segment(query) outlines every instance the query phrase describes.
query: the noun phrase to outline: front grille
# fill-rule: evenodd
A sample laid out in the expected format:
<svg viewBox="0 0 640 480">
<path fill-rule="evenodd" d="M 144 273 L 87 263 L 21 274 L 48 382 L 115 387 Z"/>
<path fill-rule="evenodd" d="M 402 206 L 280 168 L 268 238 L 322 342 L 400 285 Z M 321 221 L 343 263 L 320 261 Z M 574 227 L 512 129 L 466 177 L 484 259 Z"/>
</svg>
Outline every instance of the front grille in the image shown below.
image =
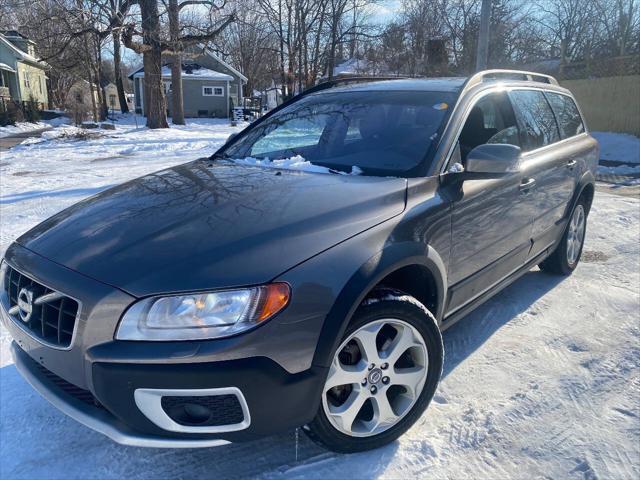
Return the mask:
<svg viewBox="0 0 640 480">
<path fill-rule="evenodd" d="M 67 394 L 89 405 L 100 408 L 104 408 L 91 392 L 68 382 L 47 369 L 43 365 L 36 363 L 38 368 L 44 376 Z"/>
<path fill-rule="evenodd" d="M 14 321 L 25 328 L 35 337 L 47 343 L 57 347 L 64 348 L 70 345 L 72 338 L 78 311 L 78 302 L 35 281 L 6 264 L 4 270 L 3 286 L 7 311 Z M 28 315 L 27 310 L 30 306 L 32 314 Z M 21 297 L 21 307 L 17 300 Z"/>
<path fill-rule="evenodd" d="M 244 414 L 237 396 L 232 394 L 223 394 L 225 395 L 203 396 L 163 396 L 161 399 L 161 405 L 166 414 L 178 424 L 188 426 L 211 426 L 234 425 L 240 423 L 244 420 Z"/>
</svg>

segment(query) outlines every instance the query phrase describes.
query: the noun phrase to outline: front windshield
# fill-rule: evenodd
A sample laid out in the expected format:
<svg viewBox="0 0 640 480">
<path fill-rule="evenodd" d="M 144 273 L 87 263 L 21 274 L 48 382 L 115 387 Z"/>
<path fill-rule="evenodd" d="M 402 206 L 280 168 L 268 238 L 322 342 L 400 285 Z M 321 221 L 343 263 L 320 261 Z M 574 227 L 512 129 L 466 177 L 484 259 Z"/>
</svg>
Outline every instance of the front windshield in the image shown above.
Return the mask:
<svg viewBox="0 0 640 480">
<path fill-rule="evenodd" d="M 443 121 L 448 109 L 452 108 L 455 97 L 454 93 L 415 91 L 358 91 L 352 92 L 322 93 L 305 97 L 278 112 L 253 129 L 224 151 L 224 157 L 234 159 L 280 160 L 301 157 L 312 164 L 343 172 L 361 171 L 367 175 L 392 176 L 414 176 L 419 169 Z"/>
</svg>

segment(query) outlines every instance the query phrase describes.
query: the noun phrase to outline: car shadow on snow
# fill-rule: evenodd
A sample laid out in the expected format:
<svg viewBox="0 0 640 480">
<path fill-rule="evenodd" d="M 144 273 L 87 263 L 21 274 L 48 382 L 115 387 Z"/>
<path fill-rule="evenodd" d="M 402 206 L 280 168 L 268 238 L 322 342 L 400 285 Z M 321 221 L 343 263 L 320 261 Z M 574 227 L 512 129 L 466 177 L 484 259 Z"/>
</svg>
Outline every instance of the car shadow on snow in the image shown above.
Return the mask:
<svg viewBox="0 0 640 480">
<path fill-rule="evenodd" d="M 288 477 L 323 478 L 328 475 L 339 476 L 350 475 L 345 472 L 340 473 L 340 455 L 325 451 L 311 442 L 303 433 L 292 431 L 251 442 L 227 445 L 211 449 L 147 449 L 121 446 L 66 417 L 40 397 L 19 375 L 13 364 L 0 369 L 0 478 L 123 478 L 166 478 L 171 477 L 196 478 Z M 536 270 L 526 273 L 522 278 L 443 333 L 446 352 L 443 379 L 463 362 L 499 329 L 528 311 L 529 307 L 560 282 L 560 278 Z M 358 466 L 357 478 L 374 478 L 384 474 L 388 465 L 394 462 L 399 443 L 395 442 L 378 450 L 351 455 Z M 435 456 L 434 452 L 424 451 L 426 456 Z M 430 446 L 422 445 L 422 451 Z"/>
</svg>

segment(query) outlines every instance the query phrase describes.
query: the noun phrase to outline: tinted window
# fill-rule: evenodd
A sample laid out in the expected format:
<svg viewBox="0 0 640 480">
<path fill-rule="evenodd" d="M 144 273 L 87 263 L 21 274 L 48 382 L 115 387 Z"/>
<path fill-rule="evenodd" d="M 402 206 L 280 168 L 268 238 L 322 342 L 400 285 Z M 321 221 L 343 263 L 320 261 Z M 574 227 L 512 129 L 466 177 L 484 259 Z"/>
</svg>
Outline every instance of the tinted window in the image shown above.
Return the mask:
<svg viewBox="0 0 640 480">
<path fill-rule="evenodd" d="M 479 100 L 470 111 L 460 136 L 459 142 L 462 158 L 465 159 L 468 153 L 474 148 L 482 144 L 491 143 L 509 144 L 520 146 L 519 132 L 510 102 L 505 93 L 494 93 L 486 96 Z"/>
<path fill-rule="evenodd" d="M 560 94 L 545 92 L 558 121 L 562 138 L 568 138 L 584 132 L 585 130 L 583 122 L 577 107 L 573 99 L 568 96 Z"/>
<path fill-rule="evenodd" d="M 548 145 L 557 141 L 560 139 L 557 124 L 552 110 L 543 93 L 540 91 L 516 90 L 511 92 L 510 96 L 517 114 L 523 143 L 523 150 L 528 151 Z"/>
<path fill-rule="evenodd" d="M 254 128 L 224 151 L 224 156 L 234 158 L 252 157 L 273 159 L 282 159 L 299 155 L 311 163 L 343 171 L 350 171 L 352 166 L 357 166 L 369 175 L 388 175 L 409 176 L 417 174 L 418 166 L 424 166 L 425 157 L 443 122 L 444 117 L 455 101 L 455 94 L 440 92 L 409 91 L 405 92 L 382 91 L 358 92 L 331 92 L 309 95 L 278 112 Z"/>
</svg>

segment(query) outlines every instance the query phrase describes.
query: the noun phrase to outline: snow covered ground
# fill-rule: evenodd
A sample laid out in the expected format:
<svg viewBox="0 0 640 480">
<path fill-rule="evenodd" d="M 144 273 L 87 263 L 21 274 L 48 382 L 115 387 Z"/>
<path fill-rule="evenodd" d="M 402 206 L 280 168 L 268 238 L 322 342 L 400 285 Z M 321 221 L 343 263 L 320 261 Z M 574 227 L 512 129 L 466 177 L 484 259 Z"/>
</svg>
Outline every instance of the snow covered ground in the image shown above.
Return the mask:
<svg viewBox="0 0 640 480">
<path fill-rule="evenodd" d="M 600 145 L 600 164 L 598 168 L 598 174 L 603 175 L 611 175 L 635 177 L 637 179 L 630 183 L 636 183 L 640 182 L 640 144 L 640 138 L 631 135 L 607 132 L 592 132 L 592 134 L 598 141 Z"/>
<path fill-rule="evenodd" d="M 209 478 L 417 478 L 490 479 L 515 478 L 639 478 L 640 472 L 640 199 L 597 193 L 590 219 L 582 263 L 570 278 L 553 277 L 535 269 L 444 334 L 446 355 L 443 380 L 432 405 L 418 423 L 397 442 L 373 452 L 350 455 L 327 453 L 294 431 L 249 443 L 198 450 L 160 450 L 123 447 L 65 417 L 42 399 L 20 378 L 9 356 L 7 331 L 0 329 L 0 475 L 1 479 Z M 0 254 L 21 233 L 57 211 L 104 188 L 145 173 L 212 153 L 235 129 L 222 120 L 193 120 L 190 126 L 155 132 L 136 127 L 129 122 L 112 132 L 96 131 L 97 139 L 74 140 L 75 131 L 71 126 L 48 132 L 46 140 L 33 139 L 0 155 Z"/>
<path fill-rule="evenodd" d="M 35 122 L 18 122 L 14 125 L 0 126 L 0 138 L 43 129 L 52 127 L 56 127 L 68 123 L 68 119 L 64 117 L 60 117 L 54 119 Z"/>
</svg>

